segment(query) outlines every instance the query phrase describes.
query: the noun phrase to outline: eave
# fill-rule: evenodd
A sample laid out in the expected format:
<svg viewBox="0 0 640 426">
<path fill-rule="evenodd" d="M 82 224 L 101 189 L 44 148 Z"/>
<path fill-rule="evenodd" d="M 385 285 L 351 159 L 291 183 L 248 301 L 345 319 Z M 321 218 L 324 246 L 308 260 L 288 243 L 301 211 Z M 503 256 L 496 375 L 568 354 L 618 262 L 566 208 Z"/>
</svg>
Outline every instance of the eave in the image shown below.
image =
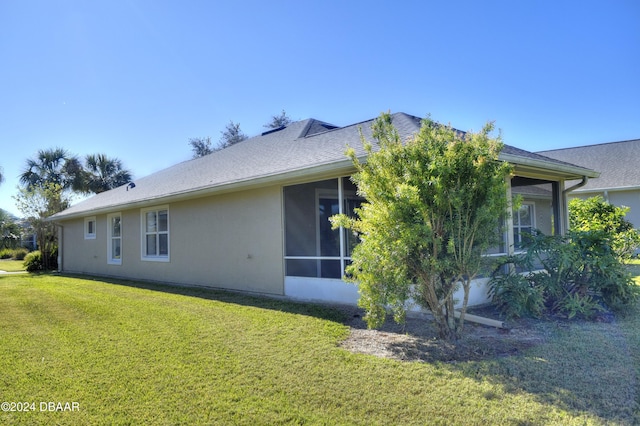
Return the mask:
<svg viewBox="0 0 640 426">
<path fill-rule="evenodd" d="M 355 170 L 351 160 L 346 159 L 339 162 L 332 162 L 311 167 L 292 170 L 282 173 L 273 174 L 206 187 L 193 189 L 156 197 L 144 198 L 132 202 L 114 203 L 99 208 L 68 213 L 61 212 L 47 218 L 48 221 L 57 222 L 86 217 L 89 214 L 94 215 L 105 214 L 117 211 L 148 207 L 153 205 L 184 201 L 233 192 L 253 189 L 278 184 L 301 183 L 303 178 L 308 181 L 312 181 L 332 178 L 338 175 L 349 175 Z"/>
<path fill-rule="evenodd" d="M 600 176 L 600 173 L 595 171 L 566 163 L 561 164 L 554 162 L 522 157 L 510 154 L 501 153 L 499 159 L 510 163 L 514 165 L 516 174 L 524 177 L 552 179 L 567 180 L 581 179 L 585 176 L 589 178 L 596 178 Z"/>
</svg>

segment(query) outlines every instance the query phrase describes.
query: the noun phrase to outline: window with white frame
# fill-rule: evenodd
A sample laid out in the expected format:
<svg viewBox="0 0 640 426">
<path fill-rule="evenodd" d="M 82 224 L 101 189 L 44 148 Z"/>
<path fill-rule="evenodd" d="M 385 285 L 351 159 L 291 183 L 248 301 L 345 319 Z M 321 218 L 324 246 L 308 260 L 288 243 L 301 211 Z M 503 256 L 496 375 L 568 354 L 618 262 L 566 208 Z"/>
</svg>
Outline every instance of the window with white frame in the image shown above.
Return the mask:
<svg viewBox="0 0 640 426">
<path fill-rule="evenodd" d="M 110 264 L 120 265 L 122 261 L 122 222 L 120 213 L 115 213 L 107 215 L 107 227 L 108 225 L 107 233 L 108 237 L 107 242 L 107 263 Z"/>
<path fill-rule="evenodd" d="M 95 239 L 96 237 L 96 220 L 95 216 L 93 217 L 88 217 L 84 219 L 84 239 Z"/>
<path fill-rule="evenodd" d="M 535 207 L 534 203 L 523 202 L 518 210 L 513 212 L 513 225 L 514 245 L 516 250 L 522 250 L 527 237 L 530 236 L 535 228 Z"/>
<path fill-rule="evenodd" d="M 169 211 L 168 206 L 162 206 L 141 210 L 141 222 L 142 238 L 141 243 L 143 260 L 158 261 L 169 261 L 170 248 L 169 229 Z"/>
</svg>

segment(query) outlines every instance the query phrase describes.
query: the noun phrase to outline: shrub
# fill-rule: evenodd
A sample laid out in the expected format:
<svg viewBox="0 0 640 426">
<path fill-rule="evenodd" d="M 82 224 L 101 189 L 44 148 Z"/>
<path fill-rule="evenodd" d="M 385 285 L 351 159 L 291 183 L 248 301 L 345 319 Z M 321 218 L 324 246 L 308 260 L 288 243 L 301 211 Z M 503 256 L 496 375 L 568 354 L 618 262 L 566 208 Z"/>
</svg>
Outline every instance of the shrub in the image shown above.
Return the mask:
<svg viewBox="0 0 640 426">
<path fill-rule="evenodd" d="M 24 263 L 25 269 L 29 272 L 44 271 L 42 270 L 49 269 L 53 270 L 57 268 L 57 248 L 49 257 L 48 268 L 45 267 L 45 263 L 41 251 L 33 251 L 27 254 L 24 259 Z"/>
<path fill-rule="evenodd" d="M 634 229 L 633 224 L 625 218 L 630 209 L 629 207 L 617 207 L 605 201 L 600 195 L 586 199 L 572 199 L 569 204 L 569 211 L 570 229 L 578 231 L 595 231 L 604 232 L 610 239 L 611 247 L 617 256 L 624 259 L 631 257 L 640 245 L 640 234 Z"/>
<path fill-rule="evenodd" d="M 7 249 L 1 249 L 0 252 L 0 259 L 8 259 L 23 260 L 26 255 L 29 251 L 25 248 L 10 249 L 6 248 Z"/>
<path fill-rule="evenodd" d="M 517 318 L 525 316 L 530 316 L 539 317 L 544 309 L 544 301 L 541 287 L 534 286 L 524 275 L 517 272 L 515 268 L 509 267 L 506 273 L 496 274 L 492 280 L 490 286 L 490 295 L 492 298 L 493 304 L 509 318 Z"/>
<path fill-rule="evenodd" d="M 24 260 L 24 266 L 27 272 L 34 272 L 41 271 L 45 268 L 42 260 L 42 256 L 41 251 L 37 250 L 31 252 L 27 254 Z"/>
<path fill-rule="evenodd" d="M 14 253 L 13 258 L 16 260 L 24 260 L 26 256 L 29 252 L 26 248 L 18 248 L 14 250 Z"/>
<path fill-rule="evenodd" d="M 598 231 L 578 232 L 572 231 L 566 236 L 546 236 L 536 231 L 528 242 L 525 254 L 504 259 L 503 265 L 508 265 L 509 272 L 495 272 L 489 284 L 493 302 L 505 315 L 512 317 L 528 315 L 537 317 L 544 311 L 569 318 L 578 317 L 591 318 L 606 308 L 620 310 L 638 298 L 638 289 L 611 246 L 610 236 L 606 232 Z M 516 274 L 514 270 L 524 271 L 522 275 Z M 539 293 L 542 303 L 537 299 Z"/>
</svg>

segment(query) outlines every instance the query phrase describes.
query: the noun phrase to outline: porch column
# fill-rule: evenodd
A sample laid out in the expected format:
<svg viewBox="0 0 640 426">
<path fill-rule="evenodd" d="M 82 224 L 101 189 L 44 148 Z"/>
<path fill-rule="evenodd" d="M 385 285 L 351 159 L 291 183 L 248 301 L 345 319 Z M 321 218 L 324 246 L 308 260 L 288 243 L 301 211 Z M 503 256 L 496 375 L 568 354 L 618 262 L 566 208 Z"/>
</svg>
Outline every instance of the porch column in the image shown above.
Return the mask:
<svg viewBox="0 0 640 426">
<path fill-rule="evenodd" d="M 506 251 L 508 255 L 513 255 L 515 250 L 515 246 L 513 232 L 513 202 L 512 195 L 511 176 L 505 177 L 507 197 L 506 227 L 505 231 L 506 233 L 506 237 L 505 241 L 506 245 Z"/>
<path fill-rule="evenodd" d="M 565 181 L 562 180 L 556 183 L 558 184 L 553 186 L 553 198 L 554 206 L 557 204 L 557 207 L 554 207 L 554 213 L 558 219 L 558 223 L 555 227 L 558 235 L 565 235 L 569 227 L 569 222 L 568 199 L 567 195 L 565 192 Z M 557 196 L 556 193 L 556 187 L 557 189 Z"/>
</svg>

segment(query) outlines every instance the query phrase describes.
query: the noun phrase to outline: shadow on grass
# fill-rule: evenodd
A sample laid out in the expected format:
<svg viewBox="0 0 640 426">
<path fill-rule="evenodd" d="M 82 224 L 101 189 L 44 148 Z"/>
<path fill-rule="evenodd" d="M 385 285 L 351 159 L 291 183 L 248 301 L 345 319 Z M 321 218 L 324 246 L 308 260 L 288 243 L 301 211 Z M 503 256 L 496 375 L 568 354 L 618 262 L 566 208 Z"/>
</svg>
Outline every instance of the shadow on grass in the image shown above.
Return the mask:
<svg viewBox="0 0 640 426">
<path fill-rule="evenodd" d="M 637 388 L 635 367 L 624 334 L 617 323 L 586 323 L 538 322 L 533 326 L 516 327 L 507 332 L 470 324 L 465 325 L 467 338 L 454 345 L 437 340 L 437 329 L 428 320 L 415 318 L 403 326 L 388 322 L 380 333 L 387 336 L 386 347 L 396 360 L 436 363 L 451 371 L 480 382 L 490 382 L 499 387 L 500 391 L 488 391 L 482 396 L 488 400 L 500 398 L 502 394 L 529 394 L 541 402 L 575 414 L 587 413 L 605 423 L 632 424 L 634 420 Z M 302 315 L 345 324 L 357 329 L 365 329 L 366 325 L 357 309 L 323 304 L 296 302 L 266 295 L 255 295 L 227 290 L 72 274 L 62 276 L 103 282 L 117 285 Z"/>
<path fill-rule="evenodd" d="M 336 322 L 344 323 L 347 315 L 341 310 L 328 305 L 308 302 L 296 302 L 281 297 L 262 294 L 253 294 L 223 289 L 181 285 L 147 281 L 130 280 L 107 277 L 94 276 L 78 274 L 58 274 L 62 276 L 102 282 L 136 288 L 217 301 L 234 304 L 309 316 Z"/>
<path fill-rule="evenodd" d="M 494 383 L 510 394 L 530 394 L 540 402 L 576 414 L 587 413 L 607 424 L 634 424 L 638 386 L 627 339 L 617 322 L 602 323 L 586 321 L 542 321 L 534 326 L 541 337 L 540 341 L 518 352 L 513 356 L 501 356 L 481 362 L 452 363 L 451 368 L 469 378 Z M 492 399 L 500 396 L 493 393 L 485 397 Z"/>
<path fill-rule="evenodd" d="M 527 394 L 543 404 L 547 404 L 575 415 L 586 415 L 599 418 L 596 423 L 635 424 L 637 392 L 638 387 L 632 352 L 622 324 L 617 321 L 605 322 L 550 320 L 522 320 L 511 322 L 511 330 L 501 330 L 466 322 L 463 337 L 454 344 L 437 339 L 437 330 L 433 323 L 410 318 L 404 327 L 388 323 L 382 328 L 387 340 L 386 349 L 392 358 L 404 361 L 425 362 L 439 365 L 450 371 L 481 383 L 490 383 L 496 386 L 495 390 L 487 391 L 481 396 L 488 400 L 500 399 L 506 394 Z"/>
</svg>

